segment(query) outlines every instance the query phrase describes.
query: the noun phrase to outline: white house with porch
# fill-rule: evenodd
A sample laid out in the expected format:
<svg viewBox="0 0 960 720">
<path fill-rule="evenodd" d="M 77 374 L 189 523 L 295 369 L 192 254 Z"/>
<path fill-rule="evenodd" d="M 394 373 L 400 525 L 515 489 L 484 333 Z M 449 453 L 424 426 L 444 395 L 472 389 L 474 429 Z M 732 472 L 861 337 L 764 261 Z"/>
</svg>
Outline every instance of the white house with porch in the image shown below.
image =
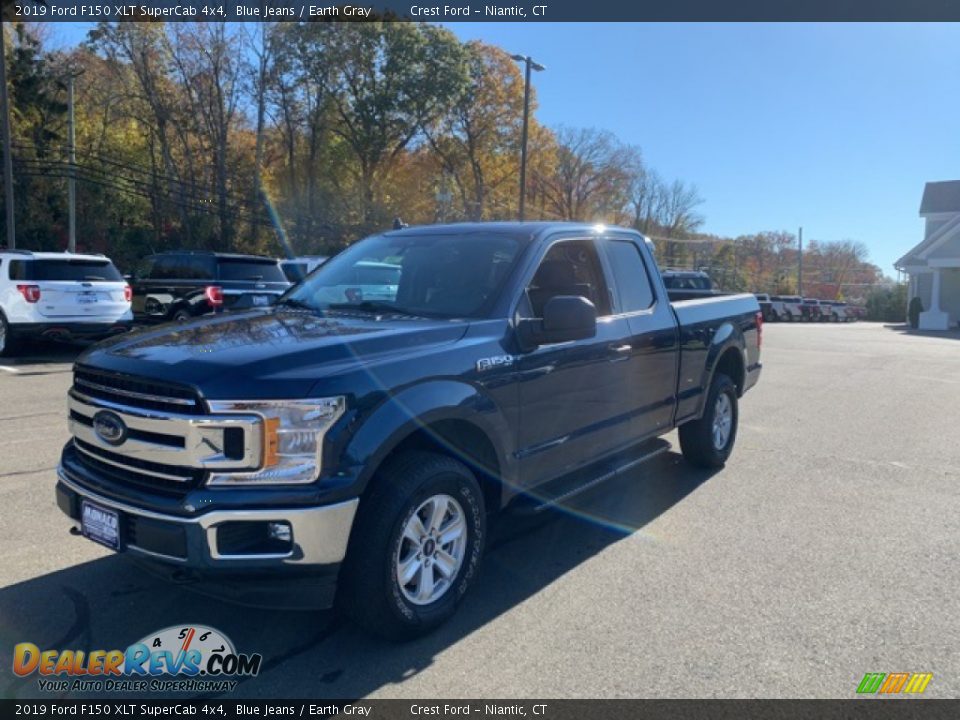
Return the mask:
<svg viewBox="0 0 960 720">
<path fill-rule="evenodd" d="M 909 298 L 919 297 L 923 308 L 919 318 L 919 328 L 927 330 L 946 330 L 957 325 L 960 320 L 960 180 L 926 183 L 919 213 L 925 220 L 925 234 L 923 240 L 895 263 L 897 268 L 907 273 L 909 277 Z"/>
</svg>

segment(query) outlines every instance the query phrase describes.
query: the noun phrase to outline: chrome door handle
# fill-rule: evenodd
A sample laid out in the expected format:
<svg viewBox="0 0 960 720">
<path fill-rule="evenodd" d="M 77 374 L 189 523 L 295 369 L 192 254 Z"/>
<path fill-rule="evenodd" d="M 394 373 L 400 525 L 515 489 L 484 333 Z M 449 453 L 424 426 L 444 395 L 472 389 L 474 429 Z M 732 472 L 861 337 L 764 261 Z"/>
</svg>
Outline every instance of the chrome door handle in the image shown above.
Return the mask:
<svg viewBox="0 0 960 720">
<path fill-rule="evenodd" d="M 629 354 L 633 349 L 631 345 L 627 344 L 617 346 L 611 345 L 609 348 L 611 354 L 610 361 L 611 363 L 620 362 L 628 360 L 630 356 Z"/>
</svg>

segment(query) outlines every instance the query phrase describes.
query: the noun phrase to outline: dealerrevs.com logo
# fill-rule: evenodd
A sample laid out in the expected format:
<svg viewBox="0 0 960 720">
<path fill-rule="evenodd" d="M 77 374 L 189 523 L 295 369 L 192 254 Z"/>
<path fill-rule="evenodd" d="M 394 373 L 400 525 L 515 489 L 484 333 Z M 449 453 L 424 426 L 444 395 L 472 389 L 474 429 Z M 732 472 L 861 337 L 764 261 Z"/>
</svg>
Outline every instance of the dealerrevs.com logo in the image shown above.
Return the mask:
<svg viewBox="0 0 960 720">
<path fill-rule="evenodd" d="M 23 642 L 14 646 L 13 673 L 20 677 L 38 676 L 39 690 L 47 692 L 64 692 L 145 691 L 220 692 L 234 690 L 240 677 L 257 676 L 262 662 L 262 655 L 237 653 L 232 641 L 216 629 L 199 625 L 170 626 L 148 636 L 122 650 L 78 650 L 40 649 L 35 643 Z"/>
</svg>

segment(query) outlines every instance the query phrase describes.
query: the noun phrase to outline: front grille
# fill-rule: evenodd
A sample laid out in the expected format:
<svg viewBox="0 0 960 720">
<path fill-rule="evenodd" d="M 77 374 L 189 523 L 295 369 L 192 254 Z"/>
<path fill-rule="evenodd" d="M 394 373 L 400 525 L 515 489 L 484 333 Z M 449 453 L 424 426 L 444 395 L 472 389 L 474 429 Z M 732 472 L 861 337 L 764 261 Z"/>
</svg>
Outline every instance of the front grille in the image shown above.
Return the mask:
<svg viewBox="0 0 960 720">
<path fill-rule="evenodd" d="M 79 365 L 74 372 L 74 389 L 79 393 L 88 397 L 121 404 L 132 407 L 184 414 L 197 415 L 204 413 L 203 405 L 195 390 L 180 385 L 85 367 Z"/>
<path fill-rule="evenodd" d="M 203 469 L 195 469 L 171 466 L 145 461 L 106 451 L 74 437 L 74 444 L 78 451 L 77 459 L 80 464 L 99 477 L 104 477 L 119 484 L 172 496 L 182 496 L 202 482 L 204 473 Z"/>
</svg>

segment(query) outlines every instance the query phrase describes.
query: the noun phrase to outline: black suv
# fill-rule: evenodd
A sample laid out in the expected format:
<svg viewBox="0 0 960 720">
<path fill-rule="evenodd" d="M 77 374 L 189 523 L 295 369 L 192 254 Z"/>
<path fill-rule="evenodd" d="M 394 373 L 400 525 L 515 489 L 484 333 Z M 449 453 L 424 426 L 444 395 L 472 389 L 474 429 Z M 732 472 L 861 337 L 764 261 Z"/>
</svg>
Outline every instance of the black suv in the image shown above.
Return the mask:
<svg viewBox="0 0 960 720">
<path fill-rule="evenodd" d="M 260 256 L 204 252 L 166 252 L 147 257 L 143 265 L 129 281 L 133 289 L 132 308 L 136 319 L 142 321 L 182 321 L 192 317 L 226 309 L 234 310 L 271 305 L 290 285 L 276 259 Z"/>
<path fill-rule="evenodd" d="M 700 271 L 665 269 L 662 273 L 663 280 L 667 290 L 669 301 L 679 301 L 712 297 L 719 294 L 707 273 Z"/>
</svg>

